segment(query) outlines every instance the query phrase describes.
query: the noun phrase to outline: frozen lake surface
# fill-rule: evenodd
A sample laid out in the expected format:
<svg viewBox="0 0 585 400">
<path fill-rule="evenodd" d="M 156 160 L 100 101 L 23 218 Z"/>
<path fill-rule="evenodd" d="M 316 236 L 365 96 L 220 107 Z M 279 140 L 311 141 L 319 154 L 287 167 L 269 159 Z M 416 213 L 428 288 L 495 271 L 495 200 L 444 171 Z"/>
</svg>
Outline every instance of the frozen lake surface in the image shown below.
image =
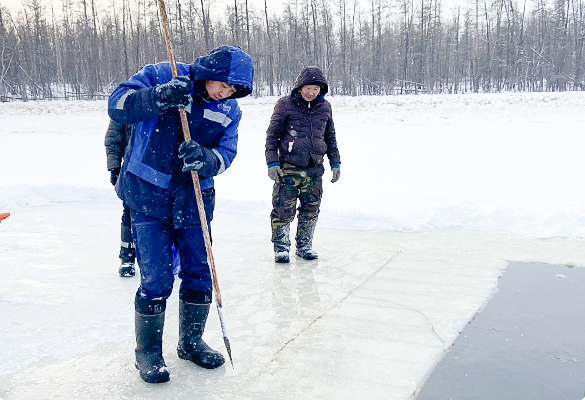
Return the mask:
<svg viewBox="0 0 585 400">
<path fill-rule="evenodd" d="M 238 156 L 232 167 L 216 180 L 217 206 L 212 226 L 215 256 L 236 369 L 203 370 L 178 358 L 175 350 L 178 334 L 176 292 L 169 301 L 164 339 L 164 356 L 172 374 L 170 383 L 155 386 L 142 383 L 133 365 L 133 299 L 139 280 L 117 277 L 121 205 L 113 193 L 105 166 L 103 139 L 108 122 L 104 102 L 9 103 L 0 105 L 0 211 L 13 214 L 0 224 L 0 399 L 190 399 L 411 399 L 466 325 L 494 295 L 499 277 L 510 260 L 585 267 L 585 159 L 582 155 L 585 93 L 331 98 L 342 159 L 342 176 L 337 184 L 325 183 L 322 211 L 314 242 L 320 259 L 313 263 L 295 259 L 287 266 L 273 264 L 269 222 L 271 184 L 264 163 L 264 135 L 276 98 L 244 99 Z M 205 338 L 217 350 L 224 351 L 217 315 L 211 312 Z"/>
<path fill-rule="evenodd" d="M 449 229 L 408 232 L 320 229 L 314 244 L 320 255 L 318 263 L 293 259 L 290 265 L 273 264 L 267 221 L 225 214 L 214 220 L 214 249 L 235 364 L 209 372 L 177 358 L 175 348 L 178 337 L 177 298 L 174 292 L 168 307 L 164 339 L 164 355 L 171 372 L 171 383 L 156 386 L 143 383 L 133 366 L 133 299 L 138 280 L 117 277 L 116 239 L 119 205 L 108 203 L 65 203 L 28 209 L 3 221 L 0 230 L 2 269 L 0 308 L 3 317 L 0 339 L 3 362 L 0 366 L 0 397 L 4 399 L 123 399 L 198 398 L 211 399 L 355 399 L 409 399 L 465 326 L 490 297 L 507 260 L 585 265 L 583 240 L 562 238 L 532 239 L 516 235 L 460 229 Z M 217 315 L 211 312 L 205 338 L 211 345 L 224 352 Z"/>
</svg>

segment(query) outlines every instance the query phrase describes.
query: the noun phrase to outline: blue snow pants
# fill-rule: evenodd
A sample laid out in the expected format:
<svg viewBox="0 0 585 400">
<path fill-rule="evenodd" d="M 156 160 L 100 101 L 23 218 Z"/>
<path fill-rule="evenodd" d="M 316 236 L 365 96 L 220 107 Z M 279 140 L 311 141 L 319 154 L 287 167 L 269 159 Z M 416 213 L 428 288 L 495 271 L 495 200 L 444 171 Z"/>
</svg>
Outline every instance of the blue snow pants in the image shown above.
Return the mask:
<svg viewBox="0 0 585 400">
<path fill-rule="evenodd" d="M 180 292 L 206 292 L 211 294 L 212 286 L 203 234 L 201 225 L 193 225 L 176 228 L 171 224 L 131 209 L 132 228 L 136 250 L 136 254 L 141 278 L 141 282 L 137 292 L 138 297 L 149 300 L 158 299 L 167 299 L 171 294 L 174 282 L 173 267 L 173 244 L 178 252 L 181 262 L 179 277 L 182 281 Z M 209 218 L 210 213 L 206 209 L 208 216 L 208 227 L 211 218 Z"/>
</svg>

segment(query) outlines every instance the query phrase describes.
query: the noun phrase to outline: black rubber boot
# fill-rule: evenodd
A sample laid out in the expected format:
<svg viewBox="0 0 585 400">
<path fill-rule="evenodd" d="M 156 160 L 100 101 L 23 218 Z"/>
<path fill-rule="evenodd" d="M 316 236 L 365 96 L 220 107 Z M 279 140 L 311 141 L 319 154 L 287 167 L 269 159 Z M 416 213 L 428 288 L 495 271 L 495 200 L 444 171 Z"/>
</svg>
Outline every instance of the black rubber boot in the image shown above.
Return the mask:
<svg viewBox="0 0 585 400">
<path fill-rule="evenodd" d="M 135 275 L 135 251 L 131 229 L 129 226 L 121 225 L 121 241 L 120 252 L 119 257 L 121 261 L 121 264 L 119 268 L 119 277 L 131 277 Z"/>
<path fill-rule="evenodd" d="M 134 263 L 121 263 L 120 267 L 119 268 L 119 276 L 122 277 L 131 277 L 135 276 L 135 267 Z"/>
<path fill-rule="evenodd" d="M 317 217 L 310 219 L 305 217 L 301 214 L 299 214 L 297 230 L 297 233 L 295 238 L 296 242 L 296 255 L 306 260 L 313 260 L 318 258 L 317 254 L 312 248 L 312 244 L 313 236 L 317 221 Z"/>
<path fill-rule="evenodd" d="M 275 263 L 289 263 L 290 237 L 289 239 L 290 231 L 290 224 L 286 224 L 272 229 L 272 241 L 274 245 Z"/>
<path fill-rule="evenodd" d="M 222 354 L 210 348 L 202 339 L 210 306 L 211 296 L 211 292 L 204 292 L 186 291 L 180 295 L 179 308 L 179 341 L 177 349 L 179 358 L 190 361 L 204 368 L 211 369 L 217 368 L 224 364 L 225 360 Z"/>
<path fill-rule="evenodd" d="M 135 302 L 135 325 L 137 346 L 135 351 L 136 359 L 135 367 L 139 370 L 140 376 L 146 383 L 160 383 L 169 381 L 170 378 L 169 373 L 162 355 L 162 341 L 166 304 L 166 300 L 149 300 L 136 297 Z"/>
</svg>

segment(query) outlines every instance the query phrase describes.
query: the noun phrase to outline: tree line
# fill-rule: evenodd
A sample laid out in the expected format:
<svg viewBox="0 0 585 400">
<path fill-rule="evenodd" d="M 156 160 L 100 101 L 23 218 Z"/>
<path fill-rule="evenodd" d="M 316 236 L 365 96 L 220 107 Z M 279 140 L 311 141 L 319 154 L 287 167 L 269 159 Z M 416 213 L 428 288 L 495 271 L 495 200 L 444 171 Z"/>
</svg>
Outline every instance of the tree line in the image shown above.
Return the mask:
<svg viewBox="0 0 585 400">
<path fill-rule="evenodd" d="M 266 0 L 262 9 L 252 8 L 246 0 L 239 0 L 220 6 L 212 0 L 167 0 L 166 5 L 170 20 L 176 59 L 188 63 L 217 46 L 227 44 L 240 46 L 252 56 L 255 66 L 254 95 L 282 95 L 290 90 L 300 69 L 307 65 L 317 65 L 324 71 L 330 84 L 330 93 L 345 95 L 387 95 L 391 94 L 582 90 L 583 85 L 583 44 L 585 36 L 585 8 L 582 0 L 471 0 L 463 7 L 446 8 L 440 0 L 286 0 L 281 14 L 271 13 Z M 78 99 L 105 98 L 114 87 L 145 65 L 168 60 L 156 0 L 109 0 L 105 5 L 94 0 L 58 0 L 48 3 L 38 0 L 24 0 L 19 11 L 0 7 L 0 100 L 69 98 Z"/>
</svg>

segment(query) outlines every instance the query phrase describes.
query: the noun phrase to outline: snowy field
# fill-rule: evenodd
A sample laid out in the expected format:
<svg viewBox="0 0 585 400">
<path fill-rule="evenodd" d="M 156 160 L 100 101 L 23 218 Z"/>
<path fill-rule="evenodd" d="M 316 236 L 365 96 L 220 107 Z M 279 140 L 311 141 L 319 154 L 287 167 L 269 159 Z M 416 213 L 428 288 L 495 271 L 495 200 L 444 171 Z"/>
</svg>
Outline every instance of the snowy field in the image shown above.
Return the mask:
<svg viewBox="0 0 585 400">
<path fill-rule="evenodd" d="M 264 135 L 276 98 L 245 99 L 240 102 L 243 112 L 238 155 L 231 168 L 216 179 L 217 205 L 213 224 L 214 250 L 234 355 L 235 369 L 202 370 L 179 359 L 174 350 L 178 334 L 176 293 L 171 297 L 165 326 L 164 355 L 171 372 L 171 383 L 155 386 L 143 384 L 133 366 L 133 297 L 139 280 L 117 277 L 120 205 L 109 182 L 103 141 L 108 121 L 105 102 L 42 102 L 0 103 L 0 211 L 13 213 L 0 228 L 0 399 L 190 399 L 411 399 L 465 325 L 491 297 L 508 259 L 585 267 L 585 135 L 585 93 L 532 93 L 378 97 L 332 97 L 332 101 L 342 163 L 341 180 L 333 185 L 326 179 L 322 209 L 315 239 L 319 262 L 296 260 L 285 266 L 272 263 L 269 221 L 271 185 L 264 160 Z M 216 314 L 211 313 L 205 338 L 216 348 L 223 350 Z"/>
<path fill-rule="evenodd" d="M 392 230 L 398 231 L 451 227 L 503 231 L 541 237 L 563 236 L 585 237 L 585 159 L 584 155 L 585 95 L 581 93 L 531 93 L 378 97 L 331 97 L 342 160 L 342 179 L 336 185 L 326 184 L 320 226 Z M 0 182 L 0 209 L 15 211 L 20 208 L 72 201 L 115 201 L 104 162 L 103 138 L 108 122 L 105 102 L 30 102 L 26 103 L 5 103 L 0 106 L 0 163 L 2 174 Z M 264 135 L 276 98 L 249 99 L 240 101 L 244 115 L 240 128 L 239 153 L 232 168 L 217 180 L 219 209 L 265 218 L 270 208 L 271 181 L 267 178 L 264 157 Z"/>
</svg>

